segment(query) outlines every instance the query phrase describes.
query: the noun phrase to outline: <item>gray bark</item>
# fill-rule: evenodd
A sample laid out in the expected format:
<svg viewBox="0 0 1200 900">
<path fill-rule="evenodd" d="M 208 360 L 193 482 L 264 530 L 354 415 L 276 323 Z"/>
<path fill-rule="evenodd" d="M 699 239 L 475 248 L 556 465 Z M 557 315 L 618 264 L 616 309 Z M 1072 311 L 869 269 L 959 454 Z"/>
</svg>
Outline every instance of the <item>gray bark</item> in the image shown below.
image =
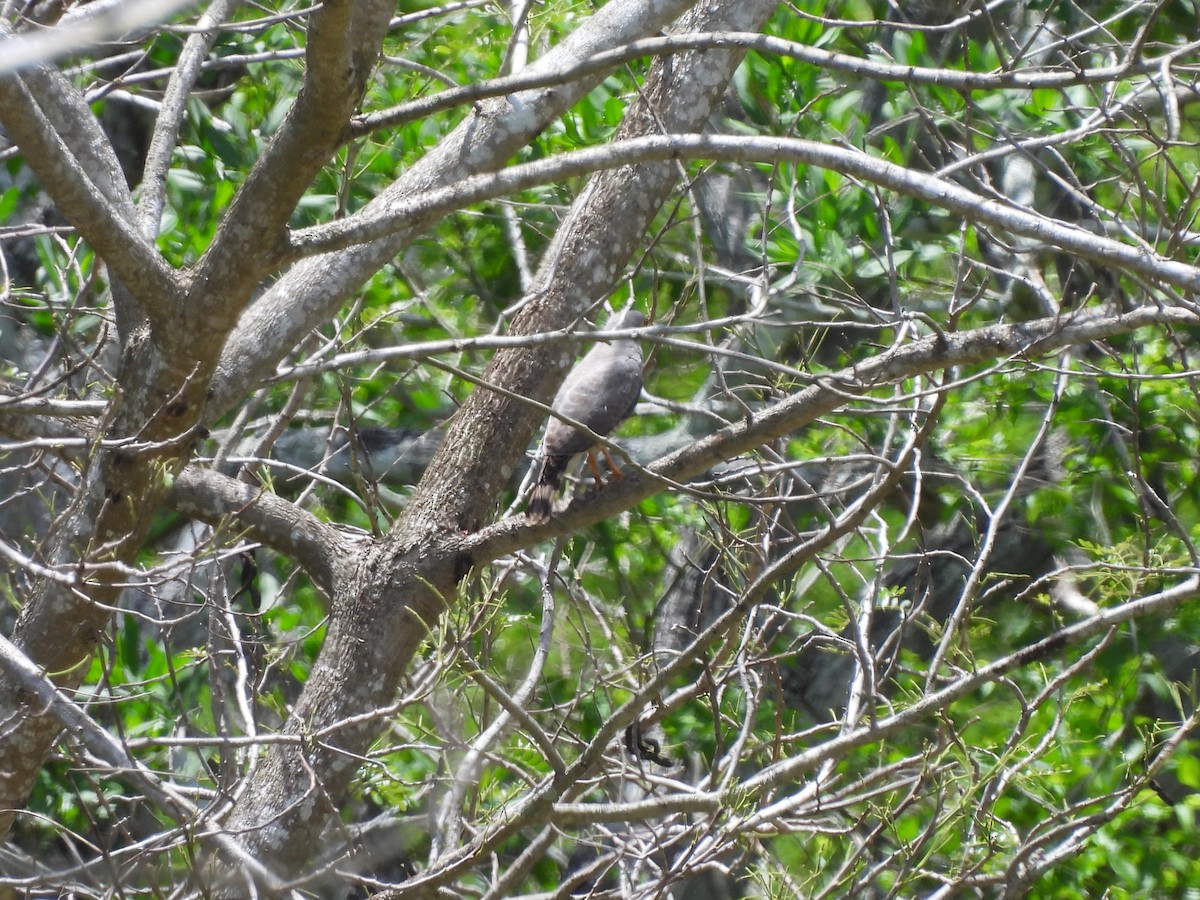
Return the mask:
<svg viewBox="0 0 1200 900">
<path fill-rule="evenodd" d="M 289 734 L 323 732 L 323 740 L 307 752 L 278 744 L 270 750 L 229 817 L 228 828 L 240 833 L 249 852 L 281 873 L 295 873 L 333 811 L 324 798 L 341 796 L 379 724 L 353 717 L 387 705 L 427 630 L 454 600 L 457 582 L 481 559 L 467 552 L 463 537 L 479 530 L 495 509 L 496 499 L 518 464 L 542 415 L 517 398 L 550 399 L 571 358 L 516 349 L 497 352 L 481 380 L 504 390 L 476 390 L 454 420 L 409 503 L 390 534 L 358 556 L 353 567 L 335 587 L 331 619 L 323 648 L 286 729 Z M 534 333 L 564 327 L 585 313 L 593 300 L 609 294 L 677 177 L 675 166 L 659 163 L 602 173 L 590 181 L 547 251 L 528 302 L 512 323 L 512 333 Z M 657 130 L 686 131 L 704 126 L 740 55 L 713 51 L 654 64 L 641 99 L 628 116 L 621 135 Z M 715 24 L 756 28 L 775 6 L 773 1 L 726 0 L 703 5 L 682 27 L 709 30 Z M 448 878 L 457 868 L 451 864 L 434 877 Z"/>
<path fill-rule="evenodd" d="M 337 70 L 338 78 L 307 84 L 279 136 L 282 145 L 306 135 L 304 152 L 278 159 L 269 174 L 279 181 L 267 200 L 252 202 L 265 175 L 252 175 L 242 193 L 252 199 L 227 215 L 222 230 L 246 239 L 240 243 L 218 237 L 197 274 L 188 278 L 172 270 L 137 228 L 134 211 L 116 158 L 79 93 L 60 75 L 43 68 L 0 77 L 0 123 L 19 146 L 62 213 L 70 219 L 120 281 L 113 298 L 129 297 L 124 321 L 129 325 L 116 375 L 120 400 L 104 427 L 105 444 L 86 461 L 78 494 L 45 553 L 56 576 L 42 579 L 23 608 L 12 636 L 14 644 L 67 688 L 77 685 L 119 599 L 120 565 L 133 561 L 164 498 L 171 478 L 191 452 L 220 350 L 271 251 L 271 236 L 280 232 L 296 200 L 337 145 L 345 123 L 357 104 L 388 21 L 388 4 L 330 4 L 314 15 L 309 47 L 317 74 L 330 75 L 321 65 Z M 0 782 L 0 835 L 6 834 L 61 726 L 57 719 L 29 697 L 10 672 L 0 673 L 0 769 L 9 775 Z"/>
</svg>

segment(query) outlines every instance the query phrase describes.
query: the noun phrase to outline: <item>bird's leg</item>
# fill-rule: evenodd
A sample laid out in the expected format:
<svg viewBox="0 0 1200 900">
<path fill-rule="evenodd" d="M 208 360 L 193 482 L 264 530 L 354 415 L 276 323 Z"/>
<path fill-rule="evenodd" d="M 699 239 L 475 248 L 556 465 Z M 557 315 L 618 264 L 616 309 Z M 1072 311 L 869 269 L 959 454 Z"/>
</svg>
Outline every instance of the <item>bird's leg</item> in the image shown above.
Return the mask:
<svg viewBox="0 0 1200 900">
<path fill-rule="evenodd" d="M 591 470 L 595 483 L 595 490 L 599 491 L 603 484 L 596 459 L 594 450 L 588 450 L 586 454 L 588 464 Z M 606 450 L 604 455 L 608 456 Z"/>
<path fill-rule="evenodd" d="M 611 469 L 613 480 L 618 480 L 624 477 L 624 473 L 620 468 L 616 461 L 610 453 L 607 447 L 601 446 L 600 449 Z"/>
</svg>

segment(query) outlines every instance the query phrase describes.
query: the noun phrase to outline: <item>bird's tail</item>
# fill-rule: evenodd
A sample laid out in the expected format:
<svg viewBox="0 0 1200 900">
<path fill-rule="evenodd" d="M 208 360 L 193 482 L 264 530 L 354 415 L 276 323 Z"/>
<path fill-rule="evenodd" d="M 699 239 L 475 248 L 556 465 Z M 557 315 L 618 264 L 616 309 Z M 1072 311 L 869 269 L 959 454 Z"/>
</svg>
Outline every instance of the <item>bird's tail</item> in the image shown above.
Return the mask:
<svg viewBox="0 0 1200 900">
<path fill-rule="evenodd" d="M 554 500 L 559 488 L 562 475 L 569 461 L 569 457 L 548 456 L 543 462 L 540 474 L 531 496 L 526 513 L 528 518 L 535 523 L 544 523 L 551 518 Z"/>
</svg>

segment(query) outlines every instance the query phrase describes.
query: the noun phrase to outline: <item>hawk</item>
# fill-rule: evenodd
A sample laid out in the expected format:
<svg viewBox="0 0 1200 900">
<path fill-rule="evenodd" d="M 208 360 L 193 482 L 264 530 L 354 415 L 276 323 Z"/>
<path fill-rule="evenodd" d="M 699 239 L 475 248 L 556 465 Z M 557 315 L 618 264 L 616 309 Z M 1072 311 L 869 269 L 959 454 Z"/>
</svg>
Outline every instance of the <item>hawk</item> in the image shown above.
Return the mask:
<svg viewBox="0 0 1200 900">
<path fill-rule="evenodd" d="M 625 338 L 596 344 L 567 375 L 552 403 L 553 410 L 584 425 L 597 435 L 606 435 L 633 412 L 642 389 L 643 351 L 634 339 Z M 541 469 L 527 509 L 527 516 L 535 522 L 543 522 L 549 519 L 562 476 L 574 456 L 587 451 L 595 473 L 593 439 L 557 418 L 550 418 L 541 448 Z M 627 308 L 610 316 L 604 330 L 612 331 L 639 327 L 646 323 L 645 316 L 635 309 Z"/>
</svg>

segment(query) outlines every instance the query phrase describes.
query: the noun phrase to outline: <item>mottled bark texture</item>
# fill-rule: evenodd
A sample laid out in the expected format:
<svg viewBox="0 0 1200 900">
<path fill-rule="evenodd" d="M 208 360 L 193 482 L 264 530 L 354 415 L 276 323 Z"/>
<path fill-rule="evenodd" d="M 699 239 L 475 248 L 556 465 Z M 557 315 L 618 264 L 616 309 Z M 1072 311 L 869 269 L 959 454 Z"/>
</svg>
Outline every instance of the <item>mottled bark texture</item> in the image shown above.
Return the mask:
<svg viewBox="0 0 1200 900">
<path fill-rule="evenodd" d="M 64 687 L 77 686 L 117 604 L 123 566 L 133 563 L 174 476 L 190 455 L 208 400 L 212 376 L 229 331 L 270 265 L 276 239 L 300 196 L 337 147 L 367 81 L 391 13 L 387 2 L 340 0 L 314 14 L 309 34 L 310 73 L 276 140 L 284 152 L 264 155 L 274 161 L 251 175 L 196 273 L 174 272 L 136 225 L 136 214 L 114 153 L 82 96 L 60 75 L 46 68 L 0 77 L 0 121 L 59 209 L 89 243 L 120 282 L 113 290 L 115 301 L 128 297 L 126 313 L 117 317 L 129 329 L 118 336 L 123 350 L 116 374 L 116 398 L 103 422 L 103 440 L 83 462 L 79 488 L 50 543 L 45 560 L 55 573 L 41 579 L 23 607 L 13 635 L 14 643 Z M 0 676 L 0 836 L 7 833 L 16 810 L 21 809 L 61 724 L 30 700 L 10 675 Z M 291 143 L 303 143 L 303 153 L 286 152 Z"/>
<path fill-rule="evenodd" d="M 241 833 L 247 849 L 281 874 L 300 869 L 333 811 L 328 799 L 342 796 L 380 723 L 361 714 L 388 704 L 426 633 L 455 599 L 456 584 L 479 558 L 470 554 L 465 536 L 477 531 L 493 514 L 501 489 L 519 463 L 543 414 L 519 398 L 549 401 L 572 358 L 568 349 L 553 355 L 538 349 L 521 348 L 497 352 L 481 379 L 503 390 L 477 389 L 448 426 L 446 435 L 394 530 L 361 556 L 354 575 L 336 588 L 324 646 L 286 728 L 289 733 L 321 736 L 306 749 L 273 744 L 230 816 L 229 827 Z M 568 327 L 611 291 L 678 176 L 671 162 L 601 173 L 589 182 L 547 250 L 529 301 L 512 323 L 511 334 L 530 334 Z M 654 63 L 642 97 L 631 112 L 621 134 L 699 130 L 719 100 L 741 54 L 709 51 Z M 772 1 L 727 0 L 703 4 L 680 27 L 695 30 L 758 28 L 775 5 Z"/>
<path fill-rule="evenodd" d="M 414 215 L 389 236 L 353 248 L 308 259 L 294 266 L 247 309 L 225 350 L 214 388 L 212 415 L 221 415 L 243 397 L 247 388 L 273 373 L 276 363 L 316 325 L 328 320 L 378 268 L 392 258 L 433 223 L 429 216 Z M 434 188 L 444 187 L 476 173 L 496 170 L 601 81 L 605 73 L 595 73 L 585 78 L 564 79 L 561 84 L 477 103 L 474 113 L 364 208 L 363 214 L 381 213 Z M 612 0 L 527 69 L 527 73 L 564 71 L 597 53 L 658 32 L 693 5 L 696 0 Z"/>
</svg>

